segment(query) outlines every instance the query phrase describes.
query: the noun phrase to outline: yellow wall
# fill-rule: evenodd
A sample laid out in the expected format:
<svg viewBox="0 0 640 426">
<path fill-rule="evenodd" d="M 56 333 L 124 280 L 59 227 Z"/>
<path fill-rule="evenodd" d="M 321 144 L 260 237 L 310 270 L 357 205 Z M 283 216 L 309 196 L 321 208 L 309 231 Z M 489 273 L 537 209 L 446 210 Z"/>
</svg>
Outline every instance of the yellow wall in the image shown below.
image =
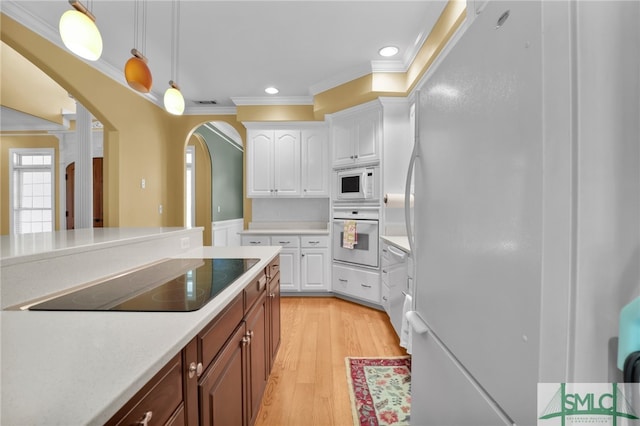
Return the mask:
<svg viewBox="0 0 640 426">
<path fill-rule="evenodd" d="M 39 117 L 57 124 L 63 124 L 62 111 L 75 113 L 75 103 L 68 95 L 67 91 L 58 85 L 45 73 L 4 43 L 0 43 L 0 56 L 3 70 L 0 74 L 0 97 L 3 106 Z"/>
<path fill-rule="evenodd" d="M 56 201 L 60 199 L 59 194 L 59 142 L 56 136 L 43 134 L 32 134 L 34 135 L 12 136 L 0 135 L 0 192 L 3 196 L 0 200 L 0 234 L 5 235 L 10 233 L 10 210 L 9 195 L 10 191 L 9 186 L 10 182 L 9 169 L 10 160 L 9 155 L 9 150 L 13 148 L 53 148 L 55 159 L 54 184 Z M 54 226 L 56 230 L 60 228 L 60 218 L 58 212 L 59 207 L 56 203 L 54 207 Z"/>
</svg>

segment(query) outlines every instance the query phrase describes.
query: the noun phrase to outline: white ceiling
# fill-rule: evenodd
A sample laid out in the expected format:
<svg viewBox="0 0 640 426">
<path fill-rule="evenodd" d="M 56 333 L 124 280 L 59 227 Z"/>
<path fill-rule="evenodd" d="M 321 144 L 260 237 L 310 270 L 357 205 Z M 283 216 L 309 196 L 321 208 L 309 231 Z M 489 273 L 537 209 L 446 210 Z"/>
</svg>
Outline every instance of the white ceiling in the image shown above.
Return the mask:
<svg viewBox="0 0 640 426">
<path fill-rule="evenodd" d="M 253 104 L 312 103 L 312 95 L 376 70 L 405 70 L 446 4 L 444 0 L 382 1 L 307 0 L 261 1 L 180 0 L 179 5 L 180 14 L 177 82 L 186 100 L 187 113 L 216 112 L 249 101 Z M 83 4 L 92 10 L 102 35 L 104 47 L 102 57 L 93 66 L 125 85 L 123 69 L 134 43 L 134 0 L 84 0 Z M 149 98 L 160 105 L 171 76 L 171 22 L 172 2 L 167 0 L 147 0 L 146 54 L 153 77 L 153 88 Z M 64 0 L 35 1 L 25 0 L 1 0 L 2 12 L 62 47 L 57 28 L 60 15 L 72 7 Z M 393 44 L 401 49 L 395 59 L 385 60 L 377 54 L 378 48 Z M 264 89 L 272 84 L 281 90 L 275 97 L 264 94 Z M 216 100 L 217 106 L 199 105 L 195 101 Z"/>
</svg>

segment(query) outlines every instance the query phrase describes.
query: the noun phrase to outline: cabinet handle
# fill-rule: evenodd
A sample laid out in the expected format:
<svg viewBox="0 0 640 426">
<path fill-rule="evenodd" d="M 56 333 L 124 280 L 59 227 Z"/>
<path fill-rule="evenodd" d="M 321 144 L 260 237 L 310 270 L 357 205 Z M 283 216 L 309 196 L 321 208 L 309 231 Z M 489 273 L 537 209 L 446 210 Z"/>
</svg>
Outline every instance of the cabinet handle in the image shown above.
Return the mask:
<svg viewBox="0 0 640 426">
<path fill-rule="evenodd" d="M 345 283 L 349 281 L 346 279 L 338 278 L 338 281 L 342 282 L 346 282 Z"/>
<path fill-rule="evenodd" d="M 386 296 L 384 296 L 381 298 L 385 301 L 387 301 L 388 300 Z"/>
<path fill-rule="evenodd" d="M 307 243 L 311 244 L 316 245 L 320 243 L 320 241 L 310 241 Z"/>
<path fill-rule="evenodd" d="M 361 284 L 362 287 L 368 288 L 372 288 L 372 286 L 370 285 L 365 284 Z"/>
<path fill-rule="evenodd" d="M 243 336 L 242 340 L 241 341 L 242 345 L 245 346 L 250 342 L 250 340 L 247 336 Z"/>
<path fill-rule="evenodd" d="M 189 378 L 193 378 L 194 374 L 197 374 L 197 378 L 198 376 L 199 378 L 202 373 L 203 369 L 203 364 L 201 363 L 196 364 L 195 362 L 191 362 L 189 368 Z"/>
<path fill-rule="evenodd" d="M 249 241 L 250 245 L 260 245 L 261 243 L 261 241 L 250 241 L 250 243 Z"/>
<path fill-rule="evenodd" d="M 138 426 L 148 426 L 150 419 L 151 421 L 152 415 L 152 411 L 148 411 L 144 413 L 144 417 L 139 421 L 137 423 Z"/>
<path fill-rule="evenodd" d="M 307 189 L 304 189 L 304 192 L 307 192 Z"/>
<path fill-rule="evenodd" d="M 305 257 L 305 254 L 303 253 L 302 252 L 301 257 Z"/>
<path fill-rule="evenodd" d="M 352 154 L 350 157 L 350 159 L 354 159 L 355 158 Z"/>
<path fill-rule="evenodd" d="M 290 244 L 290 241 L 279 241 L 279 244 Z"/>
<path fill-rule="evenodd" d="M 275 293 L 270 293 L 269 296 L 271 298 L 275 298 Z"/>
<path fill-rule="evenodd" d="M 383 273 L 387 273 L 387 270 L 383 269 L 382 271 Z"/>
<path fill-rule="evenodd" d="M 355 155 L 354 158 L 357 159 L 358 157 L 358 155 Z"/>
</svg>

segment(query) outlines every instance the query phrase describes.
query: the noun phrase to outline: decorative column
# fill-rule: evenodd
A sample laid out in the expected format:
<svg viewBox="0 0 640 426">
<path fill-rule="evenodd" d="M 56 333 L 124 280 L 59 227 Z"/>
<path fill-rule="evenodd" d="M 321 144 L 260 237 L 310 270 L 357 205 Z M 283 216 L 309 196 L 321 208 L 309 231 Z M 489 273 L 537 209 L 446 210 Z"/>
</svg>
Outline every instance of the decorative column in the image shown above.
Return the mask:
<svg viewBox="0 0 640 426">
<path fill-rule="evenodd" d="M 77 103 L 76 114 L 76 152 L 74 190 L 74 225 L 75 229 L 88 228 L 93 228 L 93 170 L 92 147 L 92 118 L 90 113 L 82 104 Z"/>
</svg>

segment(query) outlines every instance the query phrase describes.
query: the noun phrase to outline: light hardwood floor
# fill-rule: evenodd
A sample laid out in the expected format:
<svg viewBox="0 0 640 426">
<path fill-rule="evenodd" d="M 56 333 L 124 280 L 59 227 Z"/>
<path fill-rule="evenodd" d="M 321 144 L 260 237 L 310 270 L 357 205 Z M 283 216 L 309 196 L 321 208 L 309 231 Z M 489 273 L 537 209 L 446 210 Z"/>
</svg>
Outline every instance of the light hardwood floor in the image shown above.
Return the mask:
<svg viewBox="0 0 640 426">
<path fill-rule="evenodd" d="M 282 339 L 280 348 L 271 373 L 255 425 L 260 426 L 310 425 L 323 426 L 346 426 L 353 425 L 347 380 L 345 356 L 397 356 L 406 355 L 406 351 L 402 348 L 385 312 L 376 310 L 336 298 L 296 297 L 282 297 L 281 302 Z"/>
</svg>

